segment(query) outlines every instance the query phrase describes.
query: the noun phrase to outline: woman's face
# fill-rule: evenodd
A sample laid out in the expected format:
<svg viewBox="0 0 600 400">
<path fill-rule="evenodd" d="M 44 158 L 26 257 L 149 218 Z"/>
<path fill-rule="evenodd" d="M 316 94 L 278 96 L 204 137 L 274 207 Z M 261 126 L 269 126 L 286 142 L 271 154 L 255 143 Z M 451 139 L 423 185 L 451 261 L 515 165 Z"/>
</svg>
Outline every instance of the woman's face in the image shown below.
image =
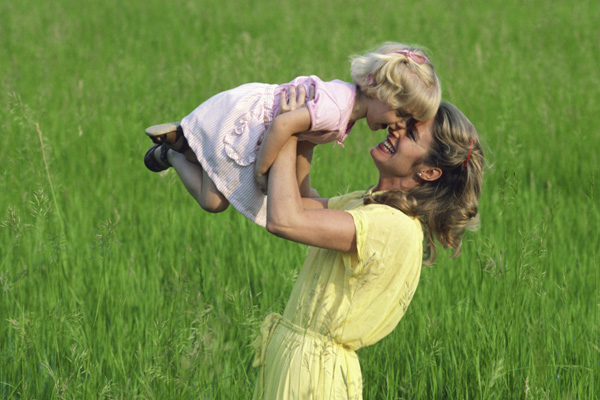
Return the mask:
<svg viewBox="0 0 600 400">
<path fill-rule="evenodd" d="M 433 140 L 432 133 L 433 120 L 421 122 L 411 122 L 403 129 L 396 129 L 388 128 L 388 134 L 385 140 L 370 150 L 370 153 L 380 174 L 380 186 L 382 182 L 401 186 L 403 187 L 379 187 L 378 190 L 395 189 L 410 189 L 405 185 L 411 183 L 416 183 L 415 177 L 420 170 L 426 167 L 422 160 L 427 153 Z"/>
</svg>

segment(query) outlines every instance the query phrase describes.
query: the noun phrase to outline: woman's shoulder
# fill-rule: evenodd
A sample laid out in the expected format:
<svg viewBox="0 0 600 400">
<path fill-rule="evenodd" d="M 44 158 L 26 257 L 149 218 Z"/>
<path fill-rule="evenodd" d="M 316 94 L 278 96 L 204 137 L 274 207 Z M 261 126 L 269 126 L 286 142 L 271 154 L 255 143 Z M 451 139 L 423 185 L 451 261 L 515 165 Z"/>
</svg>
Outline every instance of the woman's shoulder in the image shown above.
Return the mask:
<svg viewBox="0 0 600 400">
<path fill-rule="evenodd" d="M 350 212 L 355 218 L 359 217 L 371 221 L 370 224 L 379 225 L 383 228 L 387 226 L 401 226 L 409 230 L 421 231 L 421 225 L 419 220 L 415 217 L 410 216 L 398 209 L 387 205 L 374 203 L 368 204 L 364 204 L 364 197 L 369 195 L 370 191 L 359 190 L 329 199 L 328 207 L 330 208 Z"/>
<path fill-rule="evenodd" d="M 381 220 L 382 223 L 389 224 L 396 224 L 401 223 L 402 225 L 421 226 L 418 218 L 410 216 L 398 209 L 387 205 L 374 203 L 372 204 L 364 205 L 361 209 L 364 213 L 372 217 Z"/>
<path fill-rule="evenodd" d="M 330 198 L 328 202 L 328 208 L 332 209 L 336 209 L 346 211 L 356 208 L 362 205 L 364 201 L 363 197 L 366 192 L 363 190 L 359 190 L 336 196 Z"/>
<path fill-rule="evenodd" d="M 414 240 L 419 243 L 423 237 L 423 231 L 421 223 L 418 218 L 410 216 L 398 209 L 387 205 L 382 204 L 372 203 L 373 204 L 362 205 L 354 209 L 349 211 L 353 216 L 356 225 L 361 226 L 365 233 L 373 237 L 385 237 L 396 238 L 393 240 L 409 241 Z"/>
</svg>

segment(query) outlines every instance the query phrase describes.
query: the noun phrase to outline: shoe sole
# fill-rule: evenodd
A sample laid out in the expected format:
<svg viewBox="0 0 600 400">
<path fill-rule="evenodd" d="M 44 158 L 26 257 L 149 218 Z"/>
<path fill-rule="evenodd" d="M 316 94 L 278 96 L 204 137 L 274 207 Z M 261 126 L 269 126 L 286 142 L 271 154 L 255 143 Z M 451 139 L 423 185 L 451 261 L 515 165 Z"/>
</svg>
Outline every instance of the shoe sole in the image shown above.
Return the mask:
<svg viewBox="0 0 600 400">
<path fill-rule="evenodd" d="M 150 137 L 153 142 L 157 144 L 163 143 L 166 137 L 170 133 L 175 132 L 180 125 L 180 120 L 175 122 L 166 123 L 155 125 L 150 127 L 145 130 L 146 135 Z"/>
</svg>

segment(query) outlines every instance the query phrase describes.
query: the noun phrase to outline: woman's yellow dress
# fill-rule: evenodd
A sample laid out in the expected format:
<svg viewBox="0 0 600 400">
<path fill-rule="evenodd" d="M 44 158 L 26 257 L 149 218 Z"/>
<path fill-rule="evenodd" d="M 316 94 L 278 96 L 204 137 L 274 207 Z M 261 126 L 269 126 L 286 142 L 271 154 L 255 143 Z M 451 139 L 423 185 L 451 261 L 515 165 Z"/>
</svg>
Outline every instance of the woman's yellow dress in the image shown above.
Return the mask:
<svg viewBox="0 0 600 400">
<path fill-rule="evenodd" d="M 348 211 L 353 217 L 356 229 L 357 253 L 346 253 L 311 247 L 283 314 L 270 314 L 264 322 L 254 345 L 257 351 L 254 366 L 260 368 L 253 399 L 362 399 L 362 380 L 360 366 L 355 350 L 374 344 L 392 331 L 404 314 L 416 290 L 421 270 L 423 233 L 419 221 L 394 208 L 383 205 L 363 205 L 364 190 L 330 199 L 328 207 Z"/>
</svg>

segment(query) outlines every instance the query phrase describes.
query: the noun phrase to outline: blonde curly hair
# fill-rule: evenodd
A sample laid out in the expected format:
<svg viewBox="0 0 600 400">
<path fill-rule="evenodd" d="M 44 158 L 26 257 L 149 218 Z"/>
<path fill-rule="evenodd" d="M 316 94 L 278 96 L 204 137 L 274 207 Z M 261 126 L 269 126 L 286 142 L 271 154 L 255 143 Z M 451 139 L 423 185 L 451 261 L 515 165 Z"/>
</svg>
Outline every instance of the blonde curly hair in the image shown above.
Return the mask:
<svg viewBox="0 0 600 400">
<path fill-rule="evenodd" d="M 472 124 L 459 109 L 447 102 L 442 102 L 434 118 L 432 129 L 433 142 L 423 160 L 425 164 L 442 169 L 441 178 L 431 182 L 422 180 L 419 186 L 408 191 L 386 191 L 373 194 L 365 197 L 365 204 L 377 203 L 392 206 L 411 216 L 419 218 L 424 229 L 426 243 L 424 259 L 426 265 L 432 264 L 436 257 L 435 238 L 444 247 L 454 249 L 454 257 L 460 254 L 463 234 L 466 229 L 475 230 L 479 224 L 478 204 L 481 193 L 485 159 L 478 133 Z"/>
<path fill-rule="evenodd" d="M 407 114 L 420 121 L 431 119 L 436 113 L 441 100 L 441 88 L 439 80 L 434 71 L 433 65 L 425 53 L 420 47 L 391 42 L 387 42 L 377 49 L 364 55 L 351 57 L 351 76 L 361 92 L 372 98 L 376 98 L 391 105 L 395 109 Z"/>
</svg>

